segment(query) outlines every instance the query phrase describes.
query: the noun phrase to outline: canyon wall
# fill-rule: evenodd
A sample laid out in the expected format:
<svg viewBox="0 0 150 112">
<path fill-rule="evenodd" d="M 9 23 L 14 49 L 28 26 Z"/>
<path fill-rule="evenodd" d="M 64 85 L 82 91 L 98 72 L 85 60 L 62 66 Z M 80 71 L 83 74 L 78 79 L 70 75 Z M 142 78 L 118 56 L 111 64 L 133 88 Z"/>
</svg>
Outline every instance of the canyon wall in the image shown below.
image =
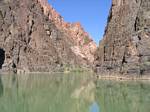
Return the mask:
<svg viewBox="0 0 150 112">
<path fill-rule="evenodd" d="M 69 23 L 65 22 L 61 16 L 47 3 L 47 0 L 0 0 L 0 58 L 0 69 L 4 72 L 13 72 L 17 73 L 22 72 L 43 72 L 60 71 L 68 66 L 70 68 L 79 66 L 80 67 L 90 67 L 94 59 L 93 55 L 96 49 L 96 45 L 88 34 L 83 29 L 80 23 Z"/>
<path fill-rule="evenodd" d="M 112 0 L 112 5 L 108 19 L 108 23 L 105 32 L 103 40 L 101 40 L 97 51 L 95 55 L 95 59 L 94 63 L 95 67 L 94 70 L 99 74 L 103 73 L 107 73 L 134 74 L 138 74 L 140 75 L 145 74 L 149 74 L 150 72 L 150 0 Z"/>
</svg>

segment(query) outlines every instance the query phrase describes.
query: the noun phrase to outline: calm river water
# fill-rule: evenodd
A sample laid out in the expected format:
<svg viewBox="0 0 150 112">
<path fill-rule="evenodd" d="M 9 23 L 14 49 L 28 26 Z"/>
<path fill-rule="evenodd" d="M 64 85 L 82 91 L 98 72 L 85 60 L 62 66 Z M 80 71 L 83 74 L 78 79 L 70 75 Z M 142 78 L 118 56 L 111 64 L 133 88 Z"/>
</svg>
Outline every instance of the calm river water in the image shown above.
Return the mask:
<svg viewBox="0 0 150 112">
<path fill-rule="evenodd" d="M 150 112 L 150 82 L 132 81 L 126 81 L 122 82 L 106 80 L 95 80 L 90 73 L 72 73 L 68 74 L 44 74 L 8 75 L 1 75 L 0 80 L 0 112 Z"/>
</svg>

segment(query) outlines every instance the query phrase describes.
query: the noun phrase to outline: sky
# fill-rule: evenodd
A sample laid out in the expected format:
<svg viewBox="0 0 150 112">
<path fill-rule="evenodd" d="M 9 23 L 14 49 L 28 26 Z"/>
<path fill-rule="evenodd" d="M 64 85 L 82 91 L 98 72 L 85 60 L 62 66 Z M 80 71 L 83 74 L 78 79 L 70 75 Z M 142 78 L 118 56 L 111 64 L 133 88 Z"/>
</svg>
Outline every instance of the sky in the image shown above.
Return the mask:
<svg viewBox="0 0 150 112">
<path fill-rule="evenodd" d="M 63 17 L 66 22 L 80 22 L 83 27 L 84 28 L 86 32 L 88 32 L 95 42 L 98 44 L 101 39 L 102 39 L 104 32 L 107 21 L 107 18 L 109 14 L 109 10 L 111 6 L 111 0 L 48 0 L 48 1 L 59 14 Z"/>
</svg>

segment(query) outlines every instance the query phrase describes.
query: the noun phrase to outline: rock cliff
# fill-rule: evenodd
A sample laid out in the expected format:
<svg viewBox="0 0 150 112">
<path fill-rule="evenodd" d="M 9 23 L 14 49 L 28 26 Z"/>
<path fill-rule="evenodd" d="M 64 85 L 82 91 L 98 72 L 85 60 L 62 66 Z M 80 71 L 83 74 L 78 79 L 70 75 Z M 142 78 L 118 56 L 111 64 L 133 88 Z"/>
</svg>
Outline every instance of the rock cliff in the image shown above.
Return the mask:
<svg viewBox="0 0 150 112">
<path fill-rule="evenodd" d="M 96 49 L 96 45 L 87 33 L 83 29 L 80 23 L 66 23 L 63 19 L 47 2 L 47 0 L 0 0 L 0 58 L 0 69 L 5 72 L 13 71 L 14 72 L 48 72 L 61 70 L 62 68 L 69 67 L 74 67 L 78 66 L 82 67 L 86 67 L 90 66 L 94 59 L 93 54 Z"/>
<path fill-rule="evenodd" d="M 98 74 L 103 73 L 107 72 L 111 73 L 132 74 L 138 74 L 140 75 L 145 74 L 149 74 L 150 72 L 150 0 L 112 0 L 112 5 L 108 20 L 108 24 L 106 28 L 103 40 L 101 41 L 98 49 L 95 56 L 95 60 L 94 62 L 95 66 L 95 70 Z"/>
</svg>

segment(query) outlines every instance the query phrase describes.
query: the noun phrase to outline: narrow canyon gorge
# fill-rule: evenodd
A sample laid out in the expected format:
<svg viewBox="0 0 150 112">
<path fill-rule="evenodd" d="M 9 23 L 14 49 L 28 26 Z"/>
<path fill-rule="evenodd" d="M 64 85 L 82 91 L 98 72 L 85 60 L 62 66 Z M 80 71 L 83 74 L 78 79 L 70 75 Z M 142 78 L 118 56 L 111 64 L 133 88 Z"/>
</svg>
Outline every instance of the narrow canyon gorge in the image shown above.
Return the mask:
<svg viewBox="0 0 150 112">
<path fill-rule="evenodd" d="M 141 75 L 146 74 L 147 76 L 150 72 L 150 0 L 112 0 L 112 4 L 109 16 L 107 21 L 108 21 L 103 39 L 100 42 L 98 48 L 97 48 L 96 44 L 89 35 L 83 28 L 80 22 L 73 23 L 65 22 L 60 14 L 49 4 L 47 0 L 0 0 L 0 65 L 0 69 L 4 72 L 24 73 L 37 72 L 51 72 L 64 71 L 65 68 L 78 68 L 76 67 L 93 69 L 97 74 L 109 73 L 114 74 L 133 74 Z"/>
</svg>

